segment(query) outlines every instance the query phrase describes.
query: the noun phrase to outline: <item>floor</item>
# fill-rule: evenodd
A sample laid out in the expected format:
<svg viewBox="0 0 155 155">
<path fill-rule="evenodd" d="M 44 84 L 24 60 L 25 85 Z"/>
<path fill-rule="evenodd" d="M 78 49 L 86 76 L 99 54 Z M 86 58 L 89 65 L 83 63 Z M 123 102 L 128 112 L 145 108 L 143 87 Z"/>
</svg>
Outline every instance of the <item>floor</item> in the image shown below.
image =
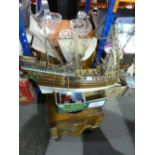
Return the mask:
<svg viewBox="0 0 155 155">
<path fill-rule="evenodd" d="M 135 104 L 134 89 L 129 89 L 124 95 L 123 97 L 119 97 L 111 99 L 107 103 L 104 108 L 105 117 L 103 122 L 100 127 L 96 129 L 92 132 L 88 132 L 88 131 L 77 137 L 65 136 L 61 138 L 61 141 L 56 141 L 50 138 L 47 122 L 46 108 L 40 103 L 38 107 L 35 103 L 31 105 L 20 106 L 20 155 L 104 155 L 134 155 L 135 149 L 134 144 L 135 146 Z"/>
</svg>

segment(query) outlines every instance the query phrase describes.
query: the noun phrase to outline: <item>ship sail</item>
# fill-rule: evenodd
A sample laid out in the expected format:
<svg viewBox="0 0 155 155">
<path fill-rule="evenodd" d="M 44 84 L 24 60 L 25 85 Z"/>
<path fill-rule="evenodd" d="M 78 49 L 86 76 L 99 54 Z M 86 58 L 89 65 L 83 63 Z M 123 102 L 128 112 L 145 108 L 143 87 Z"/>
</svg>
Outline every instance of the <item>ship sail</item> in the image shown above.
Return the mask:
<svg viewBox="0 0 155 155">
<path fill-rule="evenodd" d="M 76 60 L 77 56 L 81 56 L 81 61 L 85 61 L 86 60 L 94 53 L 97 43 L 97 38 L 93 37 L 95 38 L 85 38 L 63 39 L 58 39 L 58 43 L 63 55 L 64 55 L 65 58 L 67 62 L 72 62 L 75 58 Z"/>
<path fill-rule="evenodd" d="M 95 38 L 92 38 L 88 47 L 86 50 L 86 51 L 82 59 L 80 60 L 82 61 L 86 61 L 94 52 L 96 48 L 97 44 L 97 38 L 93 37 Z"/>
<path fill-rule="evenodd" d="M 45 48 L 45 36 L 42 32 L 42 30 L 39 26 L 37 22 L 35 20 L 31 14 L 30 16 L 30 27 L 29 29 L 34 36 L 34 37 L 33 41 L 32 46 L 34 49 L 39 51 L 43 53 L 47 53 L 47 55 L 51 56 L 59 60 L 61 60 L 61 59 L 57 53 L 56 49 L 53 47 L 52 46 L 48 40 L 47 39 L 46 46 Z"/>
</svg>

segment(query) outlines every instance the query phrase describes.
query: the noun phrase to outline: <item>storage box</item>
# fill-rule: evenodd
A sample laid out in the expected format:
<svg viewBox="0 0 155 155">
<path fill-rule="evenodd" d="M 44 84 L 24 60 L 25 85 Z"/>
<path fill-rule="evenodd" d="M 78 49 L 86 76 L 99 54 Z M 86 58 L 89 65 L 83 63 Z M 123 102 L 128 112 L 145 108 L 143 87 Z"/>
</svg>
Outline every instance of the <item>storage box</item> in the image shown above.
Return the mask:
<svg viewBox="0 0 155 155">
<path fill-rule="evenodd" d="M 67 112 L 73 112 L 83 110 L 88 108 L 92 108 L 103 107 L 107 101 L 107 99 L 112 97 L 121 96 L 126 92 L 127 88 L 127 86 L 114 86 L 103 90 L 92 91 L 86 92 L 73 92 L 75 91 L 68 93 L 69 92 L 60 93 L 60 92 L 55 93 L 55 101 L 57 108 L 58 112 L 62 113 Z M 76 96 L 76 100 L 75 98 Z M 64 97 L 61 97 L 62 96 Z"/>
<path fill-rule="evenodd" d="M 80 92 L 78 93 L 78 97 L 77 97 L 77 93 L 73 92 L 69 95 L 66 93 L 55 93 L 55 101 L 57 108 L 58 112 L 62 113 L 67 112 L 73 112 L 83 110 L 89 108 L 95 108 L 104 106 L 107 100 L 104 96 L 104 92 L 103 94 L 101 94 L 98 92 L 83 92 L 85 93 Z M 76 96 L 77 98 L 75 99 Z"/>
<path fill-rule="evenodd" d="M 33 88 L 28 79 L 20 79 L 19 82 L 19 103 L 30 103 L 28 104 L 32 103 L 35 96 L 35 92 Z"/>
</svg>

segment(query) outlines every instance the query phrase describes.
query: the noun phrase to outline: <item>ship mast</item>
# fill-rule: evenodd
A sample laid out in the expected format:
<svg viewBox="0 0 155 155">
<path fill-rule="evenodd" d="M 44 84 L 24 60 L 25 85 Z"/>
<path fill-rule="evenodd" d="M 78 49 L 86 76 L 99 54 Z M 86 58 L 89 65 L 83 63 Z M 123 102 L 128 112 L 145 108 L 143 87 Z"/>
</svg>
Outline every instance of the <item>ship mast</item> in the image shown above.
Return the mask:
<svg viewBox="0 0 155 155">
<path fill-rule="evenodd" d="M 45 51 L 46 59 L 45 57 L 46 61 L 46 67 L 48 67 L 48 55 L 47 51 L 48 53 L 47 46 L 47 39 L 46 26 L 46 11 L 44 10 L 43 24 L 43 27 L 44 37 L 45 35 L 44 39 L 44 43 L 45 47 L 44 45 L 45 49 Z"/>
</svg>

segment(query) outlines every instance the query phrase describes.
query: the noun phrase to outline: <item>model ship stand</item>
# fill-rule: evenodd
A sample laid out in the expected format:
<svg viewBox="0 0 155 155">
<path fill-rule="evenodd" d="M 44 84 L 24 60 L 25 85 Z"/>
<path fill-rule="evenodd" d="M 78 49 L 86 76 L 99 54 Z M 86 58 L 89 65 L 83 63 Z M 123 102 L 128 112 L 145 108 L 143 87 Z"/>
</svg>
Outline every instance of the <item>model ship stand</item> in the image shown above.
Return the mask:
<svg viewBox="0 0 155 155">
<path fill-rule="evenodd" d="M 89 129 L 90 130 L 92 130 L 100 126 L 104 118 L 103 106 L 97 107 L 95 107 L 87 108 L 79 110 L 75 110 L 75 112 L 67 112 L 67 113 L 58 107 L 57 102 L 55 98 L 55 94 L 54 93 L 52 94 L 48 94 L 47 97 L 47 101 L 49 124 L 50 129 L 51 137 L 57 140 L 58 140 L 64 135 L 78 136 L 78 135 L 82 134 L 82 132 Z M 127 87 L 126 86 L 122 87 L 115 87 L 117 86 L 106 89 L 108 90 L 100 91 L 100 93 L 90 92 L 86 95 L 90 94 L 85 98 L 92 100 L 96 98 L 103 98 L 100 100 L 100 104 L 104 99 L 111 97 L 117 96 L 121 96 L 127 89 Z M 95 102 L 95 99 L 93 103 L 92 101 L 90 104 L 89 107 L 90 107 L 91 103 L 94 105 Z M 75 102 L 74 105 L 76 105 Z"/>
<path fill-rule="evenodd" d="M 60 136 L 67 135 L 76 136 L 80 135 L 83 131 L 88 129 L 92 130 L 98 127 L 100 127 L 99 126 L 103 120 L 104 113 L 103 112 L 102 108 L 95 108 L 87 109 L 82 111 L 70 113 L 58 113 L 56 109 L 56 105 L 54 101 L 54 95 L 47 95 L 47 100 L 48 114 L 49 122 L 51 137 L 55 139 L 56 140 L 58 140 L 62 137 Z"/>
</svg>

